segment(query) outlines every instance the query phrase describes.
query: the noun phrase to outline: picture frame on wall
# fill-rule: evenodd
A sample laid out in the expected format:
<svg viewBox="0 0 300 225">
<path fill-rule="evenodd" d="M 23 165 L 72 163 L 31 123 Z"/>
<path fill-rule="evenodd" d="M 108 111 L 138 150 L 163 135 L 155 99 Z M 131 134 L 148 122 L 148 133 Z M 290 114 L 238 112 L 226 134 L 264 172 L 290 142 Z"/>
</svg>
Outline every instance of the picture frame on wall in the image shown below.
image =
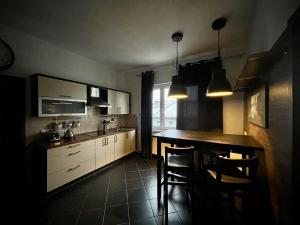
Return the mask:
<svg viewBox="0 0 300 225">
<path fill-rule="evenodd" d="M 248 99 L 248 121 L 252 123 L 262 127 L 267 128 L 268 125 L 268 121 L 267 98 L 268 95 L 266 87 L 263 87 L 256 91 L 251 94 L 250 95 Z"/>
</svg>

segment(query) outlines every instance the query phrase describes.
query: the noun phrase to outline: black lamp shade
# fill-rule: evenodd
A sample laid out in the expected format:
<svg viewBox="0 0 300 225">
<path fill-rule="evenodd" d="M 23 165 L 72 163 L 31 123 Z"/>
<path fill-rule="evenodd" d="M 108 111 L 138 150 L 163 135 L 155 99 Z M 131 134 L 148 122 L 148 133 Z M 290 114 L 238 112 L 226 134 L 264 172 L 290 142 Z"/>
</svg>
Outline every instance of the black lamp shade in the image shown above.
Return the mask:
<svg viewBox="0 0 300 225">
<path fill-rule="evenodd" d="M 172 83 L 169 90 L 168 97 L 170 98 L 179 99 L 183 99 L 188 97 L 186 88 L 184 84 L 183 80 L 180 76 L 176 75 L 172 77 Z"/>
<path fill-rule="evenodd" d="M 222 68 L 218 68 L 213 71 L 213 77 L 211 81 L 208 86 L 206 96 L 211 97 L 217 97 L 228 96 L 233 94 L 231 86 L 229 82 L 226 78 L 226 71 Z"/>
</svg>

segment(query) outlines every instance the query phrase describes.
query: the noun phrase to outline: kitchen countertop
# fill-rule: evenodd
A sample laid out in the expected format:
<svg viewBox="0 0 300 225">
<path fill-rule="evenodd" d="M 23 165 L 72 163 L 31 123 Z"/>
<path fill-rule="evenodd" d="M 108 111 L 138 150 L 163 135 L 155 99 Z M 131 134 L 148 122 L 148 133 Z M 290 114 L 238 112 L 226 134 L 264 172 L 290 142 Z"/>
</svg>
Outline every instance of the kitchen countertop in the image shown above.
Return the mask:
<svg viewBox="0 0 300 225">
<path fill-rule="evenodd" d="M 45 149 L 49 149 L 67 145 L 85 141 L 91 140 L 107 136 L 120 133 L 127 132 L 133 130 L 135 130 L 135 128 L 119 128 L 118 130 L 116 129 L 109 129 L 104 135 L 103 131 L 94 131 L 75 135 L 75 137 L 73 138 L 61 138 L 60 141 L 56 142 L 37 142 L 36 145 L 37 147 Z"/>
</svg>

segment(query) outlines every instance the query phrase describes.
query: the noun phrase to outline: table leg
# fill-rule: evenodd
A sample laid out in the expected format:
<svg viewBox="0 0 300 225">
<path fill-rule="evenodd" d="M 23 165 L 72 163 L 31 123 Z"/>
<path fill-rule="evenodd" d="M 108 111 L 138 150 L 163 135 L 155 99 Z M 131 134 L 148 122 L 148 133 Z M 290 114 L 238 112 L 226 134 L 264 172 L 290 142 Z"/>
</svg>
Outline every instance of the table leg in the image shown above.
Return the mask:
<svg viewBox="0 0 300 225">
<path fill-rule="evenodd" d="M 161 196 L 161 141 L 158 137 L 157 139 L 157 192 L 158 200 Z"/>
</svg>

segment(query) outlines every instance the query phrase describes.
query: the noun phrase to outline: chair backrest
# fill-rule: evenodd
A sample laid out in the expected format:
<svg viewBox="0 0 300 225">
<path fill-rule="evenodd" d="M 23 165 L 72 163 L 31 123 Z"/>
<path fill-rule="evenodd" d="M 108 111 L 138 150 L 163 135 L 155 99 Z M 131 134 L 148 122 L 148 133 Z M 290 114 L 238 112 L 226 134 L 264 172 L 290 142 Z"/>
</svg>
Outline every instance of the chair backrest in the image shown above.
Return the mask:
<svg viewBox="0 0 300 225">
<path fill-rule="evenodd" d="M 171 163 L 172 159 L 168 159 L 170 158 L 167 156 L 170 155 L 171 155 L 171 158 L 172 158 L 172 155 L 176 155 L 176 156 L 182 158 L 180 159 L 186 161 L 185 163 L 184 164 L 188 163 L 191 167 L 193 167 L 194 155 L 194 147 L 192 146 L 188 146 L 190 147 L 165 147 L 165 163 L 167 167 L 168 165 L 168 161 L 170 160 Z M 185 160 L 189 160 L 187 161 Z M 178 161 L 178 158 L 177 159 Z"/>
<path fill-rule="evenodd" d="M 190 147 L 165 147 L 165 153 L 168 154 L 168 153 L 171 154 L 181 155 L 184 154 L 192 154 L 194 151 L 194 147 L 192 146 L 188 146 Z"/>
<path fill-rule="evenodd" d="M 250 179 L 248 180 L 254 181 L 256 177 L 257 173 L 258 162 L 258 158 L 256 156 L 249 158 L 244 159 L 240 159 L 226 158 L 221 156 L 217 158 L 217 171 L 216 178 L 217 182 L 221 182 L 221 180 L 222 174 L 226 174 L 226 171 L 236 171 L 240 168 L 242 168 L 240 175 L 245 178 Z"/>
</svg>

